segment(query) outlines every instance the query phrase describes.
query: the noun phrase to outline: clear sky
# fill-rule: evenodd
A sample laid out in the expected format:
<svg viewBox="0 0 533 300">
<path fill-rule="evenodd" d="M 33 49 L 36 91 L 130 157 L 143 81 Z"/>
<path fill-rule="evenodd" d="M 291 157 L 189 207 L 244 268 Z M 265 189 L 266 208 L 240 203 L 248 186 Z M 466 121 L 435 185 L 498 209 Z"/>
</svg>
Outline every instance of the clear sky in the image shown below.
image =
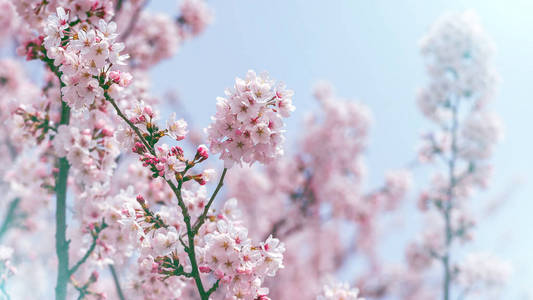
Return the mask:
<svg viewBox="0 0 533 300">
<path fill-rule="evenodd" d="M 491 251 L 513 262 L 515 269 L 512 283 L 505 293 L 506 299 L 525 299 L 526 290 L 532 291 L 533 273 L 533 217 L 533 186 L 529 173 L 533 165 L 533 145 L 531 141 L 533 125 L 532 61 L 533 47 L 533 1 L 448 0 L 362 1 L 274 0 L 264 1 L 242 0 L 213 0 L 209 3 L 215 10 L 216 20 L 200 38 L 186 43 L 175 58 L 160 64 L 153 73 L 153 91 L 160 94 L 169 89 L 178 90 L 189 113 L 194 116 L 195 125 L 205 127 L 209 122 L 209 116 L 215 111 L 215 97 L 223 95 L 224 88 L 232 85 L 235 76 L 243 76 L 247 70 L 268 71 L 272 77 L 283 81 L 296 92 L 295 99 L 297 111 L 288 123 L 289 141 L 298 137 L 304 112 L 317 108 L 311 96 L 311 87 L 318 79 L 327 79 L 335 85 L 340 96 L 359 100 L 367 104 L 373 112 L 375 122 L 372 128 L 366 161 L 369 171 L 368 186 L 380 185 L 384 170 L 401 167 L 413 159 L 420 134 L 431 125 L 422 118 L 415 104 L 415 90 L 426 83 L 422 58 L 419 54 L 418 41 L 427 31 L 430 25 L 444 12 L 472 9 L 478 13 L 485 29 L 495 42 L 497 50 L 493 65 L 502 78 L 498 92 L 491 106 L 502 118 L 505 125 L 505 139 L 497 148 L 493 159 L 495 174 L 490 190 L 476 196 L 474 200 L 481 207 L 499 196 L 507 200 L 497 212 L 480 221 L 475 242 L 469 249 Z M 175 1 L 152 1 L 150 10 L 175 10 Z M 417 178 L 424 178 L 428 170 L 417 169 Z M 408 200 L 414 203 L 416 194 Z"/>
</svg>

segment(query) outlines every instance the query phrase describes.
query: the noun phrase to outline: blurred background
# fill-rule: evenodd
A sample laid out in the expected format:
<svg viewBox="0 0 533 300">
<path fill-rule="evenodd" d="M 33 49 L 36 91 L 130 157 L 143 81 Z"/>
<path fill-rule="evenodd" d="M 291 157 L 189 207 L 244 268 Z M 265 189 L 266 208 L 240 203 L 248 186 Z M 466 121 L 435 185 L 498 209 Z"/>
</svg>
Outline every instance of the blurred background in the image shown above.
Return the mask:
<svg viewBox="0 0 533 300">
<path fill-rule="evenodd" d="M 334 85 L 339 96 L 360 101 L 371 107 L 374 119 L 365 161 L 369 172 L 366 187 L 370 189 L 380 184 L 387 169 L 403 167 L 415 159 L 421 133 L 432 126 L 422 116 L 415 103 L 416 90 L 428 82 L 419 48 L 419 41 L 435 20 L 445 12 L 471 10 L 477 13 L 487 34 L 492 38 L 496 46 L 494 68 L 501 78 L 496 96 L 490 106 L 503 120 L 506 138 L 497 147 L 493 158 L 494 176 L 489 189 L 476 194 L 473 204 L 480 210 L 487 210 L 487 217 L 479 221 L 474 241 L 466 249 L 489 251 L 513 264 L 514 273 L 502 296 L 508 299 L 532 299 L 533 253 L 533 219 L 529 216 L 533 210 L 533 187 L 529 173 L 533 167 L 531 134 L 533 110 L 531 75 L 533 46 L 533 20 L 530 14 L 533 9 L 533 1 L 463 1 L 457 0 L 411 1 L 314 1 L 294 0 L 248 1 L 227 0 L 209 2 L 216 14 L 214 23 L 203 35 L 186 43 L 172 59 L 160 64 L 153 69 L 153 94 L 161 95 L 175 90 L 194 127 L 206 128 L 215 109 L 215 97 L 222 96 L 225 88 L 232 85 L 235 75 L 244 76 L 247 70 L 268 71 L 273 78 L 281 79 L 295 92 L 294 103 L 298 108 L 288 121 L 287 149 L 297 140 L 305 113 L 319 108 L 311 95 L 315 81 L 326 79 Z M 409 221 L 384 247 L 382 256 L 394 262 L 403 259 L 403 240 L 420 230 L 416 210 L 417 192 L 423 187 L 430 170 L 414 166 L 415 185 L 405 205 L 404 213 Z M 152 1 L 147 9 L 162 12 L 175 9 L 175 1 Z M 349 278 L 350 270 L 343 270 L 339 276 Z"/>
</svg>

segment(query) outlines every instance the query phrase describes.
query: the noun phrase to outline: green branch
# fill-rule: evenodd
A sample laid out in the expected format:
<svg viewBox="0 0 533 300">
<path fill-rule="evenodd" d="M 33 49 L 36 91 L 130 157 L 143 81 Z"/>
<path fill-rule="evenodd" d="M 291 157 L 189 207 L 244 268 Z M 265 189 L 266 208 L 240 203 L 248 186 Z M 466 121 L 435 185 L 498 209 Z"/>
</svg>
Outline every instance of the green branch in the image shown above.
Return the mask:
<svg viewBox="0 0 533 300">
<path fill-rule="evenodd" d="M 225 176 L 227 172 L 227 168 L 224 168 L 216 188 L 210 199 L 204 209 L 202 213 L 199 217 L 195 223 L 193 227 L 193 232 L 196 234 L 204 223 L 207 215 L 211 206 L 215 199 L 220 189 L 222 188 Z"/>
<path fill-rule="evenodd" d="M 2 224 L 0 228 L 0 241 L 6 233 L 13 225 L 13 223 L 16 219 L 16 211 L 20 202 L 20 198 L 14 198 L 9 204 L 7 213 Z"/>
</svg>

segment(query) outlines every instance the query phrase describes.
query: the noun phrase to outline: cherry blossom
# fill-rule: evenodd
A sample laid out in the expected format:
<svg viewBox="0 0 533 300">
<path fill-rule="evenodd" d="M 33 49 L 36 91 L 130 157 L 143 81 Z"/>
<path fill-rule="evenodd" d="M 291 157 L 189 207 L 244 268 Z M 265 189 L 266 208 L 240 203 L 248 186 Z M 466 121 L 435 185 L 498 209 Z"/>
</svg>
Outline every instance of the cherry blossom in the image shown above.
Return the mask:
<svg viewBox="0 0 533 300">
<path fill-rule="evenodd" d="M 236 78 L 234 88 L 226 90 L 226 98 L 217 98 L 217 110 L 212 123 L 206 130 L 213 153 L 218 154 L 225 162 L 226 167 L 230 167 L 235 163 L 240 164 L 245 163 L 252 164 L 256 161 L 263 163 L 268 163 L 283 154 L 281 146 L 284 140 L 283 131 L 283 118 L 288 117 L 293 110 L 292 99 L 293 91 L 285 89 L 283 85 L 277 84 L 265 74 L 259 75 L 250 70 L 244 79 Z"/>
<path fill-rule="evenodd" d="M 503 137 L 502 122 L 489 108 L 498 78 L 492 67 L 493 44 L 472 12 L 448 14 L 439 19 L 420 43 L 429 81 L 417 93 L 417 106 L 434 127 L 422 133 L 418 156 L 420 164 L 400 162 L 370 176 L 375 166 L 366 162 L 374 117 L 364 98 L 359 102 L 339 96 L 328 81 L 318 81 L 312 92 L 317 108 L 307 113 L 300 124 L 306 130 L 296 135 L 286 134 L 286 120 L 294 113 L 293 92 L 282 83 L 250 70 L 220 97 L 208 100 L 216 111 L 202 136 L 193 118 L 160 97 L 150 81 L 155 66 L 173 57 L 212 23 L 214 13 L 205 0 L 180 0 L 176 12 L 153 13 L 145 7 L 146 1 L 94 0 L 0 0 L 0 48 L 21 57 L 0 59 L 0 127 L 4 133 L 0 143 L 0 182 L 2 217 L 0 227 L 0 297 L 58 299 L 355 299 L 450 299 L 457 294 L 476 297 L 498 296 L 498 290 L 509 280 L 511 266 L 488 253 L 469 253 L 462 247 L 476 238 L 476 227 L 483 225 L 472 200 L 478 191 L 490 187 L 491 159 Z M 407 238 L 404 251 L 395 251 L 401 261 L 392 263 L 382 250 L 390 246 L 387 235 L 402 236 L 400 222 L 410 223 L 414 205 L 421 211 L 423 228 Z M 428 168 L 432 171 L 428 176 L 416 174 Z M 412 188 L 420 188 L 419 196 L 412 197 Z"/>
</svg>

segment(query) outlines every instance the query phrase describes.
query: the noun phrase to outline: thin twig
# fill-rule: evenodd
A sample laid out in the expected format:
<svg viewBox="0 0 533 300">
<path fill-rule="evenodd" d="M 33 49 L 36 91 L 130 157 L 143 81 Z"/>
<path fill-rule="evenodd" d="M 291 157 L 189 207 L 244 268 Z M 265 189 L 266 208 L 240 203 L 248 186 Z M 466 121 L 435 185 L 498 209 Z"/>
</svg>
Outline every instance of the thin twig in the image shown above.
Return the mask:
<svg viewBox="0 0 533 300">
<path fill-rule="evenodd" d="M 90 256 L 94 251 L 99 237 L 100 232 L 108 226 L 104 223 L 102 223 L 101 227 L 100 227 L 90 234 L 92 234 L 92 242 L 89 248 L 81 259 L 70 269 L 69 270 L 69 276 L 71 276 L 78 270 L 81 265 L 83 265 Z"/>
<path fill-rule="evenodd" d="M 107 92 L 104 93 L 106 100 L 110 102 L 114 108 L 116 112 L 129 126 L 136 134 L 141 141 L 147 149 L 152 155 L 155 155 L 155 151 L 153 149 L 149 144 L 141 133 L 138 127 L 134 125 L 120 109 L 114 100 Z"/>
<path fill-rule="evenodd" d="M 220 280 L 219 278 L 207 292 L 207 296 L 209 296 L 218 288 L 220 281 Z"/>
<path fill-rule="evenodd" d="M 7 213 L 2 224 L 0 228 L 0 240 L 1 240 L 9 228 L 10 229 L 13 225 L 13 223 L 16 218 L 16 210 L 19 204 L 20 200 L 20 198 L 14 198 L 9 204 Z"/>
<path fill-rule="evenodd" d="M 445 222 L 445 253 L 442 257 L 442 262 L 444 271 L 443 292 L 443 300 L 450 300 L 451 279 L 450 260 L 450 248 L 453 239 L 453 235 L 451 221 L 451 211 L 453 206 L 454 194 L 454 188 L 457 183 L 457 179 L 455 175 L 455 168 L 457 157 L 458 148 L 457 147 L 458 114 L 458 109 L 459 101 L 456 101 L 456 105 L 452 105 L 452 124 L 450 130 L 452 136 L 451 155 L 448 166 L 449 172 L 449 177 L 450 181 L 447 193 L 448 198 L 446 203 L 444 203 L 443 214 Z"/>
<path fill-rule="evenodd" d="M 181 210 L 187 230 L 188 242 L 189 246 L 186 252 L 187 252 L 192 269 L 190 272 L 194 279 L 199 293 L 202 300 L 208 300 L 209 296 L 207 295 L 202 282 L 201 279 L 195 254 L 194 237 L 195 235 L 191 223 L 191 219 L 188 210 L 187 206 L 182 198 L 181 191 L 183 181 L 178 181 L 178 187 L 175 186 L 171 181 L 167 180 L 167 182 L 177 197 L 178 199 L 178 204 Z"/>
<path fill-rule="evenodd" d="M 0 283 L 0 290 L 4 296 L 4 298 L 5 300 L 9 300 L 11 299 L 9 294 L 8 294 L 6 289 L 5 286 L 5 280 L 4 283 L 3 281 L 1 285 Z"/>
<path fill-rule="evenodd" d="M 118 276 L 114 267 L 114 265 L 109 265 L 109 268 L 112 275 L 116 291 L 119 298 L 119 300 L 125 300 L 124 294 L 123 294 Z"/>
<path fill-rule="evenodd" d="M 217 186 L 210 199 L 204 209 L 202 213 L 198 218 L 193 227 L 193 232 L 196 234 L 204 223 L 207 215 L 211 206 L 219 191 L 222 187 L 224 183 L 224 179 L 227 172 L 227 168 L 224 168 L 223 172 L 222 173 Z"/>
</svg>

